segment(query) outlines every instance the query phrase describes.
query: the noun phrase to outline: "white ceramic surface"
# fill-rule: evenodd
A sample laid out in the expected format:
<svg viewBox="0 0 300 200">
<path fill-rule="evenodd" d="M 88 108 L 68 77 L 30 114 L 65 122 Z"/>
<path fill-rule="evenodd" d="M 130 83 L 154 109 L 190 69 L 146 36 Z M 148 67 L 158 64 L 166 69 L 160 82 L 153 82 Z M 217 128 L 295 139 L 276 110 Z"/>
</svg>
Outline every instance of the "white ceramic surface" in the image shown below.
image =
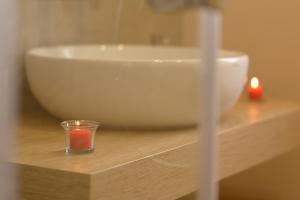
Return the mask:
<svg viewBox="0 0 300 200">
<path fill-rule="evenodd" d="M 197 114 L 199 103 L 199 67 L 198 50 L 190 48 L 136 46 L 112 46 L 78 46 L 42 48 L 30 50 L 27 54 L 26 61 L 26 72 L 31 89 L 37 99 L 44 108 L 54 115 L 63 119 L 83 119 L 99 121 L 101 125 L 116 127 L 155 128 L 189 126 L 197 124 Z M 222 51 L 221 56 L 218 61 L 220 76 L 219 86 L 220 90 L 220 106 L 222 112 L 231 107 L 239 97 L 246 81 L 248 66 L 248 56 L 244 54 L 230 51 Z"/>
</svg>

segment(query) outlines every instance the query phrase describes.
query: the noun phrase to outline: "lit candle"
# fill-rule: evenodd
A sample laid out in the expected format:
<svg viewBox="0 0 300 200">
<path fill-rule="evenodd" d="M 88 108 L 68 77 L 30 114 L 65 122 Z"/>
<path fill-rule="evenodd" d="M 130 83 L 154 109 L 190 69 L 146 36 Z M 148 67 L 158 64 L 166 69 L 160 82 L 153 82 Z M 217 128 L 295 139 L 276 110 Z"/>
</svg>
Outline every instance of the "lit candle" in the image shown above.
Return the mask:
<svg viewBox="0 0 300 200">
<path fill-rule="evenodd" d="M 253 100 L 261 100 L 261 99 L 263 95 L 263 88 L 260 83 L 259 79 L 255 77 L 254 76 L 251 80 L 250 85 L 248 88 L 248 94 L 250 99 Z"/>
<path fill-rule="evenodd" d="M 86 128 L 84 128 L 80 127 L 80 122 L 78 121 L 76 121 L 76 125 L 79 126 L 72 130 L 70 130 L 70 148 L 73 150 L 86 150 L 91 148 L 92 146 L 92 131 Z"/>
</svg>

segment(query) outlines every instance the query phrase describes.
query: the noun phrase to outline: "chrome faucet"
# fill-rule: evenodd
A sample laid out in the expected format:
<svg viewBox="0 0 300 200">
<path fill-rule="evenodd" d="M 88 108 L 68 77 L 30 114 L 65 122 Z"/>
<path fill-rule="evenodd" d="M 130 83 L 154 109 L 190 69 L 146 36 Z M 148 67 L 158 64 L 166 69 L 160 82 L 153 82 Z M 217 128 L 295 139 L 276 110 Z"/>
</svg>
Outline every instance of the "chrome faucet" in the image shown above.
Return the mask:
<svg viewBox="0 0 300 200">
<path fill-rule="evenodd" d="M 172 11 L 174 10 L 187 8 L 194 7 L 208 7 L 212 8 L 219 9 L 222 5 L 223 0 L 147 0 L 148 3 L 155 9 L 159 11 Z"/>
</svg>

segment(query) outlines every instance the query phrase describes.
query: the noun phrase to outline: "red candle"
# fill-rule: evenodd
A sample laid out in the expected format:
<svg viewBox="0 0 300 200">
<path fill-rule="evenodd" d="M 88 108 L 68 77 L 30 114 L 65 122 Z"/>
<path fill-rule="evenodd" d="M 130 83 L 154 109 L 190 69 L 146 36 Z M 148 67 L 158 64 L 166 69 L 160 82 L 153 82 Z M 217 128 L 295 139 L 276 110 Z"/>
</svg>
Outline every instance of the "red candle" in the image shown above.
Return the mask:
<svg viewBox="0 0 300 200">
<path fill-rule="evenodd" d="M 92 132 L 88 129 L 81 128 L 77 128 L 70 131 L 70 148 L 73 150 L 84 150 L 92 148 L 91 143 L 92 145 Z"/>
<path fill-rule="evenodd" d="M 258 101 L 256 100 L 261 100 L 263 95 L 263 88 L 260 83 L 258 78 L 254 77 L 251 80 L 250 86 L 248 88 L 248 94 L 250 99 L 253 100 Z"/>
</svg>

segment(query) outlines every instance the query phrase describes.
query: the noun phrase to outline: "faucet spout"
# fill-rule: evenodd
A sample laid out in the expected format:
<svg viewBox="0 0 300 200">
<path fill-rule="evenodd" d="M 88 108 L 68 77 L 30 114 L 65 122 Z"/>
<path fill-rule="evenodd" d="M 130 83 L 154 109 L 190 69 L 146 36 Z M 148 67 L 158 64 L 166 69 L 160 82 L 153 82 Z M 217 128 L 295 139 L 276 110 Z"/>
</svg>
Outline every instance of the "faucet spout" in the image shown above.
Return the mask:
<svg viewBox="0 0 300 200">
<path fill-rule="evenodd" d="M 174 10 L 187 8 L 194 7 L 209 7 L 214 9 L 218 9 L 222 7 L 223 1 L 224 0 L 147 0 L 148 3 L 155 9 L 159 11 L 174 11 Z"/>
</svg>

